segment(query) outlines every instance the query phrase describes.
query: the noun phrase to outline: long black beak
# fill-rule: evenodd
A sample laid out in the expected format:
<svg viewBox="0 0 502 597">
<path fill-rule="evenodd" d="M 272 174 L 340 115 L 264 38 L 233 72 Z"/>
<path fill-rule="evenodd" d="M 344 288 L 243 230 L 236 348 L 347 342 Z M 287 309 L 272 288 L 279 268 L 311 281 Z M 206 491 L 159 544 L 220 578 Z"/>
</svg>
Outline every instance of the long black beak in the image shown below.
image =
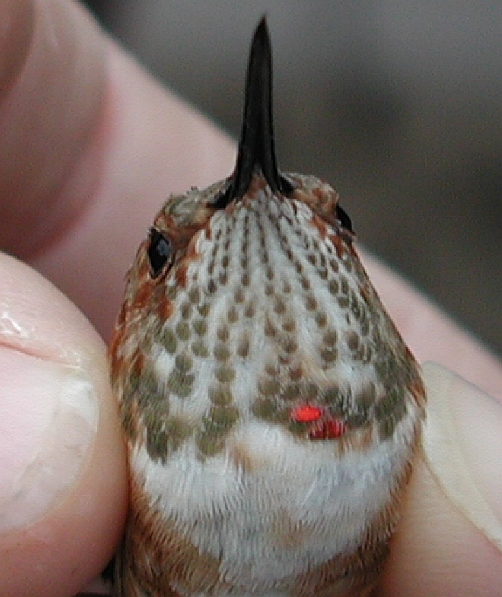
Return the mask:
<svg viewBox="0 0 502 597">
<path fill-rule="evenodd" d="M 274 193 L 280 193 L 287 196 L 291 194 L 294 189 L 294 185 L 281 175 L 277 167 L 273 129 L 272 98 L 272 57 L 270 37 L 265 17 L 263 17 L 255 31 L 251 46 L 247 71 L 243 121 L 235 170 L 231 178 L 231 185 L 218 201 L 218 207 L 224 207 L 233 200 L 241 198 L 248 190 L 254 173 L 261 173 Z"/>
</svg>

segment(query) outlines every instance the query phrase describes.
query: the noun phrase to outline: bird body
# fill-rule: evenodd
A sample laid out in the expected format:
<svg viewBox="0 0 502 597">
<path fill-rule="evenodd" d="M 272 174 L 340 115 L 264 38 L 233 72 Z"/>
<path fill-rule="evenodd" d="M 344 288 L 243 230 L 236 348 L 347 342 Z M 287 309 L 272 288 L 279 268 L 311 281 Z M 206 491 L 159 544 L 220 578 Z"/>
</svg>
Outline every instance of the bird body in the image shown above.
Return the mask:
<svg viewBox="0 0 502 597">
<path fill-rule="evenodd" d="M 131 481 L 131 511 L 115 567 L 115 594 L 119 597 L 251 597 L 364 596 L 373 588 L 385 558 L 414 454 L 419 443 L 425 398 L 418 367 L 376 294 L 356 253 L 350 221 L 338 204 L 338 195 L 329 185 L 312 176 L 280 173 L 275 162 L 272 131 L 270 44 L 264 20 L 255 32 L 249 65 L 243 130 L 235 173 L 223 181 L 170 198 L 162 208 L 129 273 L 125 297 L 110 349 L 112 384 L 119 401 L 128 450 Z"/>
</svg>

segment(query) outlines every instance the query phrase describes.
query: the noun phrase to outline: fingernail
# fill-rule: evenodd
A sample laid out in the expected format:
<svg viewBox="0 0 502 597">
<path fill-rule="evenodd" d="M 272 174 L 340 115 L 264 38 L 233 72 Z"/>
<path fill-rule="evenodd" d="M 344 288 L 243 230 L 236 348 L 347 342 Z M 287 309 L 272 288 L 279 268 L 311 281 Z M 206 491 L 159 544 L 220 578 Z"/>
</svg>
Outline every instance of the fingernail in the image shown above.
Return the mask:
<svg viewBox="0 0 502 597">
<path fill-rule="evenodd" d="M 58 362 L 54 362 L 12 349 L 0 347 L 1 393 L 2 413 L 0 419 L 0 436 L 2 459 L 0 470 L 0 534 L 34 523 L 61 499 L 75 482 L 89 454 L 96 434 L 98 419 L 98 399 L 93 383 L 82 367 Z M 11 376 L 10 371 L 17 373 Z"/>
<path fill-rule="evenodd" d="M 428 398 L 427 417 L 424 433 L 425 460 L 436 481 L 450 500 L 485 536 L 498 550 L 502 551 L 502 477 L 501 469 L 502 455 L 502 404 L 481 391 L 450 371 L 434 363 L 426 363 L 423 369 Z"/>
</svg>

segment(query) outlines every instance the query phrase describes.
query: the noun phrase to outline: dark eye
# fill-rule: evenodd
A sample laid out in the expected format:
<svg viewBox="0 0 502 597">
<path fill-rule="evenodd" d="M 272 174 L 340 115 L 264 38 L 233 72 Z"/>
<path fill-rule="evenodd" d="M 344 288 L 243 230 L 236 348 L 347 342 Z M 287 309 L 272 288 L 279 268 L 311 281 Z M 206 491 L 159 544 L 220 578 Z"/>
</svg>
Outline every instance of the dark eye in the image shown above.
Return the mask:
<svg viewBox="0 0 502 597">
<path fill-rule="evenodd" d="M 166 265 L 170 262 L 172 254 L 172 245 L 169 239 L 164 236 L 160 231 L 155 228 L 151 228 L 150 232 L 148 252 L 148 257 L 150 262 L 152 279 L 158 277 L 163 271 Z"/>
<path fill-rule="evenodd" d="M 350 232 L 350 233 L 354 234 L 354 231 L 352 227 L 352 223 L 350 218 L 343 208 L 337 204 L 336 209 L 336 216 L 343 228 Z"/>
</svg>

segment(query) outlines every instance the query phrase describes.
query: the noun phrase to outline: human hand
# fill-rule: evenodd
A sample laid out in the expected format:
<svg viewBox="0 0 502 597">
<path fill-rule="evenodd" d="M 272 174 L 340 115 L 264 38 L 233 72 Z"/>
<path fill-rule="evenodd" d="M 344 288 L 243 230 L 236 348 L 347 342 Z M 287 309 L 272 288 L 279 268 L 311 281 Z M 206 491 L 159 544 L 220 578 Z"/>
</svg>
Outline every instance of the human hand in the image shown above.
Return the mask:
<svg viewBox="0 0 502 597">
<path fill-rule="evenodd" d="M 20 257 L 56 284 L 89 318 L 103 338 L 107 338 L 120 303 L 125 271 L 153 216 L 168 194 L 204 185 L 226 176 L 233 166 L 235 148 L 225 136 L 148 77 L 129 57 L 100 31 L 78 5 L 68 0 L 0 0 L 0 157 L 1 247 Z M 104 343 L 74 305 L 32 269 L 8 256 L 0 257 L 0 342 L 2 406 L 0 430 L 0 594 L 7 597 L 70 597 L 104 567 L 122 530 L 127 502 L 127 485 L 123 450 L 114 400 L 110 393 Z M 498 452 L 502 420 L 500 405 L 444 371 L 426 369 L 430 405 L 425 457 L 417 461 L 380 595 L 495 595 L 501 583 L 500 480 Z M 429 358 L 442 362 L 493 394 L 502 394 L 502 366 L 412 289 L 369 256 L 364 256 L 369 272 L 404 336 L 421 361 Z M 462 470 L 460 487 L 448 473 Z"/>
</svg>

